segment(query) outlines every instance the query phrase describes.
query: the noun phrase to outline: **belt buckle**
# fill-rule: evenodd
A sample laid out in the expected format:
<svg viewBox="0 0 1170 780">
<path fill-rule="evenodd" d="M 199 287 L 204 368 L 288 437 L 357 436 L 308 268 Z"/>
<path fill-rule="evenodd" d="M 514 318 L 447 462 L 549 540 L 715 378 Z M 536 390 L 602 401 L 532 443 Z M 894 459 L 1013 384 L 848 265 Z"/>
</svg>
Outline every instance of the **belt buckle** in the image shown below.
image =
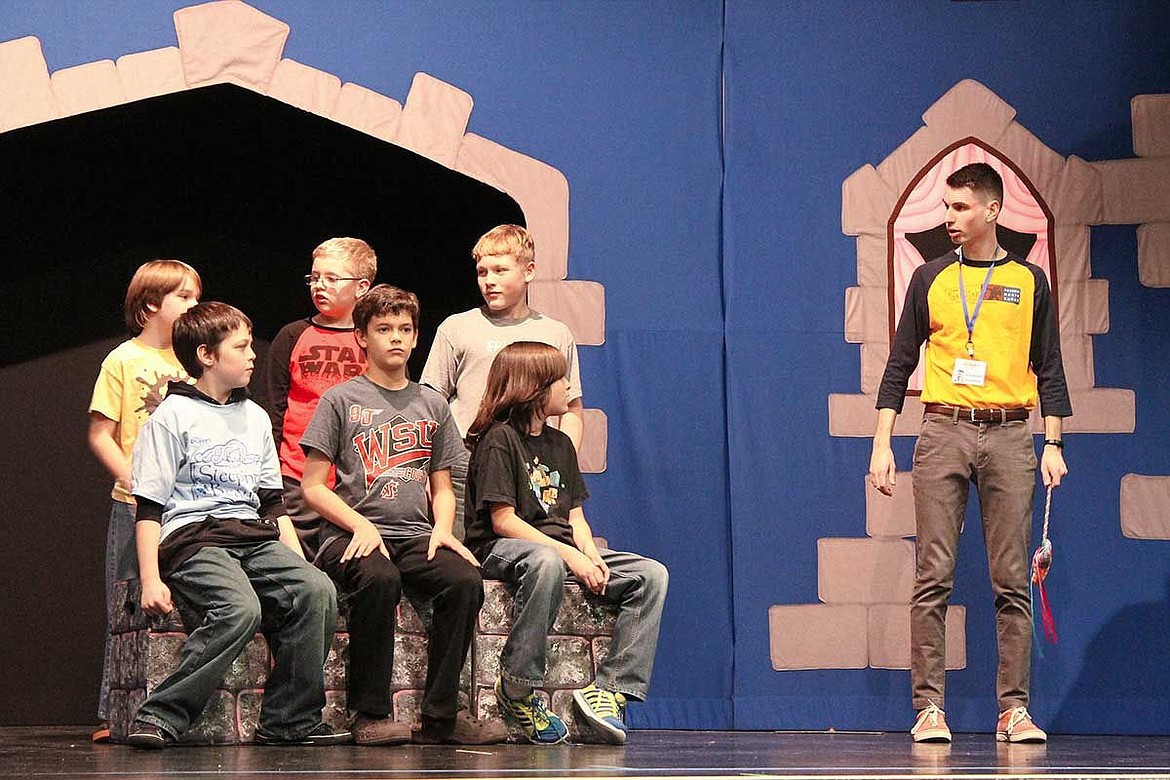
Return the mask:
<svg viewBox="0 0 1170 780">
<path fill-rule="evenodd" d="M 977 414 L 979 410 L 973 408 L 969 409 L 970 422 L 974 423 L 981 422 L 977 418 Z"/>
</svg>

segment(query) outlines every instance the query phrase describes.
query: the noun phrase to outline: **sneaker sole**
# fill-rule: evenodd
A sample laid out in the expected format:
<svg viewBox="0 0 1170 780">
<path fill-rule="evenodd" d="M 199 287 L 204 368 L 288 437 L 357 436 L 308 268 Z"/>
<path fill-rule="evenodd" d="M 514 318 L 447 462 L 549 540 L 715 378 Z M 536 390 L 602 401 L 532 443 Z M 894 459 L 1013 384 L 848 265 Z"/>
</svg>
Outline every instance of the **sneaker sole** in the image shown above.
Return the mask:
<svg viewBox="0 0 1170 780">
<path fill-rule="evenodd" d="M 585 721 L 604 736 L 606 744 L 624 745 L 627 738 L 627 733 L 595 715 L 580 691 L 573 691 L 573 699 L 575 708 Z"/>
<path fill-rule="evenodd" d="M 407 735 L 397 735 L 369 738 L 360 737 L 355 735 L 352 740 L 355 745 L 362 746 L 383 746 L 407 744 L 412 741 L 412 735 L 408 733 Z"/>
<path fill-rule="evenodd" d="M 150 734 L 130 734 L 127 738 L 127 744 L 131 747 L 139 749 L 152 750 L 160 750 L 166 747 L 167 743 L 167 739 Z"/>
<path fill-rule="evenodd" d="M 353 736 L 348 733 L 297 739 L 280 739 L 255 735 L 253 744 L 260 746 L 287 747 L 323 747 L 350 744 L 354 742 Z"/>
<path fill-rule="evenodd" d="M 950 732 L 941 730 L 932 729 L 930 730 L 922 730 L 912 735 L 914 743 L 952 743 L 952 736 Z"/>
<path fill-rule="evenodd" d="M 1025 731 L 1018 734 L 1009 735 L 1004 732 L 996 732 L 996 741 L 1003 742 L 1014 744 L 1041 744 L 1047 742 L 1047 735 L 1042 732 Z"/>
<path fill-rule="evenodd" d="M 566 733 L 555 740 L 542 740 L 538 738 L 525 736 L 529 743 L 540 746 L 552 746 L 564 743 L 568 738 L 568 733 Z"/>
</svg>

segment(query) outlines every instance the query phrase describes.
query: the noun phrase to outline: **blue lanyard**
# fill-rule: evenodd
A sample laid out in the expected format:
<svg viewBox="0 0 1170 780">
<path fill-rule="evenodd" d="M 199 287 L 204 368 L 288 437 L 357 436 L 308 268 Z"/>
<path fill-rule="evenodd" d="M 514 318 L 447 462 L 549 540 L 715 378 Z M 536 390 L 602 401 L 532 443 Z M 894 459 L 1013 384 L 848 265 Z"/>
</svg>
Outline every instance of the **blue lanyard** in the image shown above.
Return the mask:
<svg viewBox="0 0 1170 780">
<path fill-rule="evenodd" d="M 997 260 L 992 260 L 982 284 L 973 315 L 969 314 L 962 273 L 963 262 L 962 247 L 958 247 L 959 266 L 958 277 L 960 298 L 962 303 L 963 312 L 968 334 L 968 339 L 965 346 L 969 357 L 974 358 L 973 331 Z"/>
</svg>

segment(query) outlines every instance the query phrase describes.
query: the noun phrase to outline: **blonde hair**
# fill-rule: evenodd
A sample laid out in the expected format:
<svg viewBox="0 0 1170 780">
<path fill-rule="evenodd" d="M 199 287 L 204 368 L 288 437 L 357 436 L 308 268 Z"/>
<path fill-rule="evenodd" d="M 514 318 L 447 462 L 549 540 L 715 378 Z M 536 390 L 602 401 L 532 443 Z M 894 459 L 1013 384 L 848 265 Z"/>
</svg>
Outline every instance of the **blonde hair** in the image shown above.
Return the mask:
<svg viewBox="0 0 1170 780">
<path fill-rule="evenodd" d="M 179 260 L 157 259 L 142 264 L 136 271 L 129 284 L 124 305 L 125 323 L 134 335 L 140 335 L 151 316 L 157 311 L 166 295 L 175 291 L 188 279 L 192 280 L 197 288 L 197 293 L 202 294 L 202 284 L 200 275 L 192 266 Z"/>
<path fill-rule="evenodd" d="M 491 229 L 480 238 L 472 249 L 472 256 L 477 264 L 484 256 L 501 255 L 511 255 L 521 266 L 535 262 L 534 242 L 530 234 L 524 227 L 512 224 L 504 224 Z"/>
<path fill-rule="evenodd" d="M 314 249 L 311 257 L 315 260 L 322 256 L 336 257 L 344 261 L 355 276 L 372 282 L 377 272 L 377 258 L 375 252 L 364 240 L 348 237 L 336 237 L 324 241 Z"/>
<path fill-rule="evenodd" d="M 475 418 L 468 430 L 467 440 L 472 449 L 494 423 L 508 424 L 521 432 L 527 432 L 535 420 L 542 416 L 552 385 L 567 374 L 567 361 L 559 349 L 545 343 L 520 341 L 506 346 L 497 354 L 490 367 L 484 395 Z"/>
</svg>

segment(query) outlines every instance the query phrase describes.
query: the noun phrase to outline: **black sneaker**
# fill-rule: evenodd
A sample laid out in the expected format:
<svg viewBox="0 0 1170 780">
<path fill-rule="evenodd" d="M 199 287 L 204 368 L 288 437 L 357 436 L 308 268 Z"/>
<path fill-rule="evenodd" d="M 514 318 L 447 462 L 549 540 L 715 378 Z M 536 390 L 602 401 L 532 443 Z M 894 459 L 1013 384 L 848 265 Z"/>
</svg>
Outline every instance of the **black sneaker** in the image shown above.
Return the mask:
<svg viewBox="0 0 1170 780">
<path fill-rule="evenodd" d="M 134 748 L 154 750 L 162 749 L 174 743 L 175 739 L 164 729 L 154 724 L 139 720 L 135 720 L 127 737 L 127 744 Z"/>
<path fill-rule="evenodd" d="M 271 735 L 257 729 L 254 735 L 254 742 L 259 745 L 282 746 L 327 746 L 349 744 L 353 741 L 352 733 L 347 730 L 336 730 L 323 721 L 306 734 L 299 737 L 288 738 Z"/>
</svg>

